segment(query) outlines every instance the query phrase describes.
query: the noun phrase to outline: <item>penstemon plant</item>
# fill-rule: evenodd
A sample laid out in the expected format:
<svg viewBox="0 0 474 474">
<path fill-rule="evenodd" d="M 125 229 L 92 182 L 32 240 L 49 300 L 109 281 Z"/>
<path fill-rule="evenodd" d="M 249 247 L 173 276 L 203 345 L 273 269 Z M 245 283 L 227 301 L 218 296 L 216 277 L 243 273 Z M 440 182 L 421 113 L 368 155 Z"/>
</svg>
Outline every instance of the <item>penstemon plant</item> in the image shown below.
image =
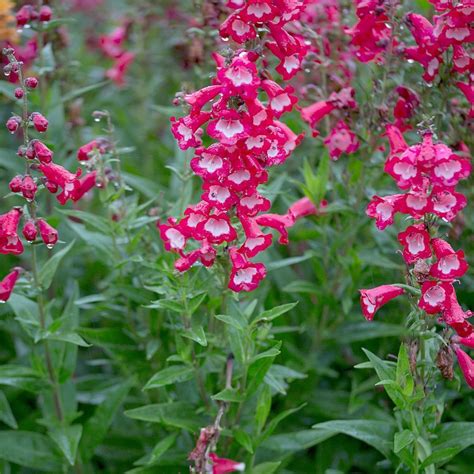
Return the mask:
<svg viewBox="0 0 474 474">
<path fill-rule="evenodd" d="M 469 268 L 474 224 L 471 211 L 473 87 L 473 8 L 469 0 L 159 0 L 39 0 L 31 3 L 0 1 L 0 48 L 5 77 L 0 83 L 0 117 L 7 125 L 0 133 L 0 254 L 0 387 L 0 473 L 107 473 L 282 474 L 471 472 L 474 457 L 474 424 L 471 417 L 474 382 L 472 314 L 474 286 Z"/>
</svg>

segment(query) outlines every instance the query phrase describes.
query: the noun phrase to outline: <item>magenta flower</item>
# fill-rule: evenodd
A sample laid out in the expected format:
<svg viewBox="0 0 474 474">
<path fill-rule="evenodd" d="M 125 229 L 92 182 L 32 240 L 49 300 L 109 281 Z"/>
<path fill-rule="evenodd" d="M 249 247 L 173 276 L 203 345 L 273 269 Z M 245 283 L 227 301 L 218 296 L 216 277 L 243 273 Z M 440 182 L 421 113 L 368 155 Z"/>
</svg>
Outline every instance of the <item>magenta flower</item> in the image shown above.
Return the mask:
<svg viewBox="0 0 474 474">
<path fill-rule="evenodd" d="M 23 245 L 18 235 L 18 227 L 20 219 L 23 213 L 20 208 L 14 208 L 7 213 L 0 216 L 0 254 L 12 254 L 17 255 L 22 253 L 24 249 Z"/>
<path fill-rule="evenodd" d="M 371 321 L 378 310 L 388 302 L 404 293 L 402 288 L 392 285 L 382 285 L 371 289 L 363 289 L 359 290 L 360 294 L 360 301 L 363 313 L 366 320 Z"/>
<path fill-rule="evenodd" d="M 0 282 L 0 302 L 5 303 L 10 297 L 13 291 L 18 278 L 20 273 L 20 268 L 16 268 L 3 278 Z"/>
</svg>

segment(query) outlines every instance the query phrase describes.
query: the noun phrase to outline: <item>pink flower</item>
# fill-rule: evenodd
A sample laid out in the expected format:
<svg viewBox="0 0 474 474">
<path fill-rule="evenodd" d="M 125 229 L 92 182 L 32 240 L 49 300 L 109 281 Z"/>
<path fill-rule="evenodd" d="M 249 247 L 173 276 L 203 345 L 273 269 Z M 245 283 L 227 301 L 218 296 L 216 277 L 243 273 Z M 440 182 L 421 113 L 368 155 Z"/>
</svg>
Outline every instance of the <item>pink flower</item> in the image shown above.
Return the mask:
<svg viewBox="0 0 474 474">
<path fill-rule="evenodd" d="M 359 149 L 360 144 L 356 136 L 343 120 L 340 120 L 337 124 L 331 131 L 327 138 L 324 140 L 324 144 L 328 147 L 330 158 L 337 161 L 343 153 L 350 154 L 355 152 Z"/>
<path fill-rule="evenodd" d="M 445 282 L 427 281 L 422 284 L 422 294 L 418 304 L 419 307 L 429 314 L 435 314 L 444 310 L 448 303 L 450 297 L 454 292 L 453 286 L 449 283 Z"/>
<path fill-rule="evenodd" d="M 8 274 L 0 282 L 0 302 L 5 303 L 9 299 L 14 288 L 20 273 L 20 268 L 16 268 Z"/>
<path fill-rule="evenodd" d="M 60 204 L 64 205 L 68 199 L 72 199 L 77 194 L 81 184 L 78 179 L 80 175 L 80 169 L 75 175 L 61 166 L 53 163 L 45 164 L 47 163 L 41 163 L 38 168 L 42 172 L 49 182 L 62 188 L 62 192 L 58 195 L 56 197 Z"/>
<path fill-rule="evenodd" d="M 23 213 L 20 208 L 14 208 L 7 213 L 0 216 L 0 254 L 11 254 L 18 255 L 22 253 L 24 249 L 21 241 L 18 235 L 18 227 L 20 218 Z"/>
<path fill-rule="evenodd" d="M 28 242 L 32 242 L 35 241 L 37 237 L 38 231 L 35 224 L 33 220 L 29 219 L 25 224 L 22 231 L 23 235 Z"/>
<path fill-rule="evenodd" d="M 421 259 L 426 259 L 431 257 L 432 253 L 430 246 L 430 236 L 423 224 L 416 224 L 411 226 L 410 226 L 404 231 L 398 234 L 398 241 L 404 246 L 403 255 L 404 259 L 407 264 L 412 264 Z"/>
<path fill-rule="evenodd" d="M 75 202 L 79 200 L 87 193 L 96 186 L 97 171 L 93 170 L 95 171 L 90 172 L 79 179 L 79 186 L 75 190 L 71 198 Z"/>
<path fill-rule="evenodd" d="M 474 361 L 467 353 L 462 350 L 459 346 L 455 345 L 454 347 L 458 362 L 464 377 L 469 387 L 474 389 Z"/>
<path fill-rule="evenodd" d="M 468 337 L 474 333 L 474 327 L 466 320 L 472 316 L 471 311 L 464 311 L 458 302 L 456 294 L 451 286 L 452 291 L 449 292 L 447 300 L 444 305 L 442 317 L 442 320 L 455 330 L 458 335 L 462 337 Z"/>
<path fill-rule="evenodd" d="M 365 319 L 371 321 L 378 310 L 388 302 L 404 293 L 402 288 L 392 285 L 383 285 L 370 289 L 363 289 L 359 290 L 360 294 L 360 302 Z"/>
<path fill-rule="evenodd" d="M 232 460 L 224 458 L 221 458 L 214 453 L 210 453 L 209 456 L 212 461 L 212 470 L 213 468 L 212 474 L 224 474 L 231 473 L 236 471 L 243 472 L 245 469 L 245 464 L 236 462 Z"/>
<path fill-rule="evenodd" d="M 21 188 L 21 192 L 24 198 L 29 202 L 33 201 L 35 197 L 38 188 L 35 181 L 34 180 L 30 175 L 26 175 L 23 179 L 22 181 Z"/>
<path fill-rule="evenodd" d="M 97 140 L 95 140 L 95 139 L 80 147 L 77 152 L 77 157 L 78 161 L 82 162 L 86 162 L 90 160 L 90 155 L 92 151 L 99 148 Z"/>
<path fill-rule="evenodd" d="M 127 24 L 116 27 L 110 34 L 99 36 L 99 43 L 100 47 L 106 56 L 113 58 L 118 58 L 125 53 L 123 45 L 127 37 Z"/>
<path fill-rule="evenodd" d="M 165 245 L 165 249 L 168 251 L 174 251 L 180 253 L 183 251 L 186 245 L 187 238 L 185 234 L 181 229 L 179 225 L 176 224 L 176 220 L 172 218 L 168 218 L 168 224 L 157 224 L 158 229 L 161 237 Z"/>
<path fill-rule="evenodd" d="M 259 253 L 263 251 L 270 246 L 272 242 L 272 235 L 263 233 L 255 220 L 251 218 L 241 217 L 240 220 L 246 236 L 246 240 L 245 241 L 239 250 L 244 255 L 249 258 L 255 257 Z"/>
<path fill-rule="evenodd" d="M 253 291 L 258 287 L 261 280 L 265 278 L 266 274 L 265 266 L 261 263 L 250 263 L 243 254 L 239 252 L 237 248 L 234 247 L 229 250 L 229 255 L 231 260 L 232 266 L 228 287 L 235 292 L 246 291 Z"/>
<path fill-rule="evenodd" d="M 37 157 L 40 162 L 46 164 L 51 162 L 53 157 L 53 152 L 44 144 L 40 141 L 35 139 L 32 143 L 34 153 L 35 157 Z"/>
<path fill-rule="evenodd" d="M 231 225 L 229 217 L 224 213 L 217 213 L 201 221 L 197 226 L 197 230 L 211 243 L 216 244 L 220 244 L 224 242 L 231 242 L 237 238 L 237 233 L 233 226 Z"/>
<path fill-rule="evenodd" d="M 383 230 L 394 223 L 394 216 L 397 212 L 401 212 L 403 208 L 404 195 L 398 193 L 397 195 L 387 196 L 383 198 L 375 195 L 367 207 L 366 214 L 370 217 L 376 219 L 376 225 L 379 230 Z"/>
<path fill-rule="evenodd" d="M 133 62 L 135 58 L 135 54 L 131 52 L 124 52 L 121 56 L 116 59 L 114 64 L 111 68 L 106 71 L 106 77 L 110 79 L 119 87 L 125 86 L 125 75 Z"/>
<path fill-rule="evenodd" d="M 464 257 L 464 252 L 461 250 L 455 252 L 451 246 L 445 241 L 439 238 L 433 239 L 431 243 L 438 261 L 431 266 L 430 273 L 432 276 L 440 280 L 452 281 L 453 280 L 462 277 L 468 269 L 468 265 Z"/>
<path fill-rule="evenodd" d="M 38 219 L 37 224 L 41 237 L 43 241 L 48 248 L 52 248 L 56 244 L 58 240 L 58 233 L 56 229 L 55 229 L 43 219 Z"/>
<path fill-rule="evenodd" d="M 38 132 L 44 132 L 47 130 L 48 126 L 48 120 L 41 114 L 37 112 L 35 112 L 31 114 L 30 119 L 32 120 L 33 124 L 33 125 Z"/>
</svg>

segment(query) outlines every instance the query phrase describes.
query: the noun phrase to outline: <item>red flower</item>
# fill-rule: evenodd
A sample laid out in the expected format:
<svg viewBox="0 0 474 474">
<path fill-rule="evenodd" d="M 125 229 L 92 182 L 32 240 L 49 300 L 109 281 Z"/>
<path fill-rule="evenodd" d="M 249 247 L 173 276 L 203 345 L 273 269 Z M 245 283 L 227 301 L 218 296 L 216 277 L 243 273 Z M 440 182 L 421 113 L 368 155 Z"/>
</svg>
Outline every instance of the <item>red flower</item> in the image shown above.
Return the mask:
<svg viewBox="0 0 474 474">
<path fill-rule="evenodd" d="M 415 263 L 417 260 L 422 259 L 430 258 L 432 254 L 430 246 L 430 236 L 423 224 L 416 224 L 408 227 L 405 231 L 398 234 L 398 241 L 404 246 L 403 255 L 406 263 L 409 264 Z"/>
<path fill-rule="evenodd" d="M 221 458 L 214 453 L 210 453 L 209 456 L 212 461 L 212 470 L 213 468 L 212 474 L 224 474 L 231 473 L 236 471 L 243 472 L 245 469 L 245 464 L 236 462 L 232 460 L 224 458 Z"/>
<path fill-rule="evenodd" d="M 51 163 L 47 164 L 43 163 L 37 168 L 42 172 L 49 182 L 62 188 L 62 192 L 58 195 L 56 197 L 60 204 L 64 205 L 68 199 L 72 199 L 79 191 L 81 184 L 78 179 L 81 173 L 79 169 L 75 175 L 59 165 Z"/>
<path fill-rule="evenodd" d="M 131 52 L 124 52 L 120 57 L 116 59 L 114 65 L 106 71 L 106 77 L 110 79 L 119 87 L 125 86 L 125 75 L 133 62 L 135 58 L 135 54 Z"/>
<path fill-rule="evenodd" d="M 17 255 L 22 253 L 24 249 L 21 241 L 18 235 L 18 227 L 20 218 L 23 213 L 20 208 L 14 208 L 7 213 L 0 216 L 0 254 L 13 254 Z"/>
<path fill-rule="evenodd" d="M 394 222 L 394 216 L 397 212 L 401 212 L 403 208 L 402 204 L 404 200 L 404 195 L 400 194 L 389 196 L 384 197 L 374 196 L 367 207 L 366 214 L 370 217 L 376 219 L 376 225 L 379 230 L 383 230 Z"/>
<path fill-rule="evenodd" d="M 229 254 L 232 264 L 232 268 L 228 287 L 232 290 L 237 292 L 244 291 L 252 291 L 257 288 L 261 280 L 265 278 L 266 274 L 265 266 L 261 263 L 252 263 L 247 260 L 243 254 L 239 252 L 237 248 L 234 247 L 229 250 Z M 220 471 L 224 473 L 228 471 Z"/>
<path fill-rule="evenodd" d="M 48 127 L 48 120 L 41 114 L 37 112 L 35 112 L 30 115 L 30 119 L 31 119 L 36 130 L 41 133 L 46 131 Z"/>
<path fill-rule="evenodd" d="M 438 261 L 431 266 L 430 274 L 437 279 L 451 281 L 464 275 L 468 268 L 468 265 L 464 257 L 464 252 L 461 250 L 455 252 L 451 246 L 445 241 L 439 238 L 433 239 L 431 243 Z"/>
<path fill-rule="evenodd" d="M 402 288 L 392 285 L 383 285 L 370 289 L 362 289 L 358 291 L 361 293 L 360 302 L 365 319 L 371 321 L 378 310 L 388 302 L 404 293 Z"/>
<path fill-rule="evenodd" d="M 340 120 L 337 124 L 331 131 L 327 138 L 324 140 L 324 144 L 328 147 L 330 158 L 337 161 L 343 153 L 350 154 L 355 152 L 359 149 L 360 144 L 356 136 L 343 120 Z"/>
<path fill-rule="evenodd" d="M 23 235 L 27 241 L 31 242 L 35 241 L 37 237 L 38 231 L 35 224 L 33 220 L 28 220 L 25 224 L 22 231 Z"/>
<path fill-rule="evenodd" d="M 55 229 L 43 219 L 37 219 L 37 225 L 42 239 L 48 248 L 52 248 L 56 244 L 58 240 L 58 233 L 56 229 Z"/>
<path fill-rule="evenodd" d="M 455 351 L 458 361 L 460 367 L 464 377 L 470 388 L 474 388 L 474 361 L 469 355 L 456 345 L 455 346 Z"/>
<path fill-rule="evenodd" d="M 422 284 L 422 295 L 419 301 L 418 306 L 429 314 L 435 314 L 443 311 L 446 307 L 451 296 L 454 292 L 453 286 L 449 283 L 445 282 L 427 281 Z"/>
<path fill-rule="evenodd" d="M 0 282 L 0 302 L 5 303 L 10 297 L 18 278 L 20 273 L 20 269 L 16 268 L 2 279 Z"/>
</svg>

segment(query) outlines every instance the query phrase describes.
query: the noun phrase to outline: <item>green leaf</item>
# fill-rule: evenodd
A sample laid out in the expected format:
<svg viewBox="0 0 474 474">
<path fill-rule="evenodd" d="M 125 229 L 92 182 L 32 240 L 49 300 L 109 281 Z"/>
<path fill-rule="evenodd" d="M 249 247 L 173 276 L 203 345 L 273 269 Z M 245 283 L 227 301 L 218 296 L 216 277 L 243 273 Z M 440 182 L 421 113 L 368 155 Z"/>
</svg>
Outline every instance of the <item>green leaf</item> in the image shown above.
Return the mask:
<svg viewBox="0 0 474 474">
<path fill-rule="evenodd" d="M 51 285 L 53 279 L 58 267 L 62 260 L 74 245 L 75 241 L 73 240 L 71 243 L 52 256 L 43 266 L 40 273 L 39 278 L 39 282 L 41 286 L 44 290 L 48 289 Z"/>
<path fill-rule="evenodd" d="M 261 432 L 264 427 L 269 414 L 271 409 L 272 398 L 271 393 L 270 387 L 266 384 L 264 384 L 258 398 L 255 417 L 257 425 L 258 432 Z"/>
<path fill-rule="evenodd" d="M 247 325 L 245 320 L 242 319 L 244 318 L 240 318 L 233 316 L 218 314 L 214 316 L 216 317 L 215 318 L 233 327 L 239 331 L 242 332 L 244 331 Z"/>
<path fill-rule="evenodd" d="M 64 455 L 72 467 L 75 463 L 77 452 L 82 433 L 82 425 L 73 425 L 71 426 L 54 428 L 49 431 L 49 434 L 51 438 L 56 444 Z"/>
<path fill-rule="evenodd" d="M 388 458 L 390 458 L 390 454 L 393 444 L 392 442 L 394 433 L 393 425 L 384 421 L 366 420 L 334 420 L 313 425 L 313 429 L 329 431 L 335 433 L 339 433 L 348 435 L 366 443 L 379 451 Z"/>
<path fill-rule="evenodd" d="M 211 396 L 212 399 L 215 400 L 227 402 L 231 402 L 240 403 L 244 401 L 245 399 L 246 398 L 235 389 L 227 388 L 226 388 L 216 394 Z"/>
<path fill-rule="evenodd" d="M 205 348 L 207 345 L 207 340 L 205 332 L 203 327 L 193 321 L 192 326 L 180 332 L 181 335 L 196 342 Z"/>
<path fill-rule="evenodd" d="M 240 445 L 244 447 L 245 450 L 251 454 L 255 453 L 254 452 L 252 438 L 248 433 L 241 429 L 236 429 L 232 431 L 232 432 L 235 439 Z"/>
<path fill-rule="evenodd" d="M 274 474 L 281 464 L 281 462 L 266 462 L 258 465 L 251 469 L 251 474 Z"/>
<path fill-rule="evenodd" d="M 58 333 L 48 334 L 46 337 L 47 339 L 66 342 L 79 346 L 84 347 L 90 347 L 91 345 L 86 342 L 81 336 L 73 332 L 68 333 Z"/>
<path fill-rule="evenodd" d="M 37 433 L 25 431 L 0 431 L 0 459 L 32 469 L 35 471 L 58 472 L 62 471 L 62 457 L 52 442 L 47 436 Z"/>
<path fill-rule="evenodd" d="M 395 454 L 399 453 L 400 451 L 411 444 L 415 441 L 415 436 L 413 432 L 409 430 L 403 430 L 403 431 L 395 433 L 394 440 L 394 450 Z"/>
<path fill-rule="evenodd" d="M 3 391 L 0 391 L 0 420 L 2 421 L 10 427 L 17 430 L 18 426 L 17 423 L 7 398 Z"/>
<path fill-rule="evenodd" d="M 266 351 L 255 356 L 248 370 L 248 378 L 249 382 L 246 391 L 246 396 L 248 397 L 255 393 L 261 384 L 265 376 L 272 364 L 276 356 L 280 353 L 279 349 L 281 345 L 281 342 L 275 346 Z"/>
<path fill-rule="evenodd" d="M 308 449 L 336 435 L 337 433 L 326 430 L 305 430 L 286 434 L 280 434 L 271 436 L 261 444 L 263 448 L 283 453 L 291 453 Z"/>
<path fill-rule="evenodd" d="M 460 452 L 458 447 L 449 447 L 443 449 L 437 450 L 427 457 L 423 462 L 420 467 L 420 469 L 428 468 L 430 466 L 434 464 L 441 465 L 447 462 Z"/>
<path fill-rule="evenodd" d="M 379 358 L 376 355 L 365 349 L 362 349 L 368 357 L 372 367 L 376 372 L 380 380 L 384 381 L 385 385 L 385 389 L 388 395 L 399 408 L 404 408 L 406 404 L 405 398 L 401 392 L 401 390 L 395 381 L 396 377 L 396 371 L 392 364 Z M 387 381 L 393 381 L 393 384 L 387 384 Z"/>
<path fill-rule="evenodd" d="M 376 321 L 372 321 L 368 325 L 366 321 L 359 323 L 349 323 L 340 328 L 329 335 L 329 338 L 336 341 L 340 344 L 346 344 L 359 341 L 363 341 L 371 339 L 378 339 L 384 337 L 399 337 L 404 335 L 407 333 L 407 329 L 403 325 L 385 323 Z"/>
<path fill-rule="evenodd" d="M 172 384 L 177 383 L 183 382 L 191 379 L 194 372 L 194 368 L 192 367 L 181 365 L 173 365 L 162 370 L 153 375 L 151 379 L 147 382 L 143 389 L 143 390 L 147 390 L 161 387 Z"/>
<path fill-rule="evenodd" d="M 75 90 L 63 96 L 62 100 L 64 103 L 75 99 L 82 96 L 87 93 L 98 89 L 103 87 L 108 84 L 110 84 L 110 80 L 105 80 L 97 83 L 86 86 Z"/>
<path fill-rule="evenodd" d="M 145 466 L 150 467 L 157 463 L 165 452 L 167 452 L 175 442 L 178 435 L 178 433 L 174 433 L 167 436 L 156 444 L 151 453 L 137 460 L 134 464 L 138 466 Z M 125 474 L 137 474 L 141 472 L 146 472 L 146 470 L 142 468 L 137 468 L 129 471 Z"/>
<path fill-rule="evenodd" d="M 265 311 L 256 317 L 252 323 L 252 324 L 256 324 L 260 322 L 269 322 L 286 313 L 295 307 L 299 303 L 297 302 L 281 305 Z"/>
<path fill-rule="evenodd" d="M 274 431 L 280 422 L 287 417 L 295 413 L 303 408 L 307 404 L 303 404 L 298 407 L 286 410 L 280 413 L 276 416 L 269 422 L 267 427 L 258 440 L 257 446 L 264 442 Z"/>
<path fill-rule="evenodd" d="M 0 385 L 5 385 L 36 393 L 47 387 L 47 383 L 42 379 L 39 373 L 32 369 L 24 366 L 9 364 L 0 365 Z"/>
<path fill-rule="evenodd" d="M 414 379 L 410 367 L 410 363 L 407 352 L 406 347 L 403 342 L 400 346 L 397 362 L 396 375 L 396 380 L 398 384 L 402 389 L 402 392 L 408 397 L 412 395 L 414 388 Z"/>
<path fill-rule="evenodd" d="M 125 399 L 132 385 L 132 381 L 128 381 L 114 386 L 107 391 L 107 395 L 102 403 L 96 408 L 94 413 L 85 423 L 83 429 L 83 433 L 80 444 L 81 460 L 86 463 L 92 456 L 104 438 L 118 409 Z"/>
<path fill-rule="evenodd" d="M 474 445 L 474 422 L 451 422 L 440 425 L 436 430 L 437 438 L 432 443 L 433 454 L 439 451 L 444 451 L 446 459 L 442 462 L 446 462 L 458 453 L 462 451 L 470 446 Z M 450 455 L 448 449 L 453 450 Z"/>
<path fill-rule="evenodd" d="M 166 403 L 146 405 L 141 407 L 125 411 L 125 415 L 133 419 L 162 424 L 166 426 L 170 426 L 184 429 L 191 432 L 197 432 L 206 422 L 206 420 L 196 415 L 194 408 L 190 403 L 182 402 L 172 402 Z"/>
</svg>

